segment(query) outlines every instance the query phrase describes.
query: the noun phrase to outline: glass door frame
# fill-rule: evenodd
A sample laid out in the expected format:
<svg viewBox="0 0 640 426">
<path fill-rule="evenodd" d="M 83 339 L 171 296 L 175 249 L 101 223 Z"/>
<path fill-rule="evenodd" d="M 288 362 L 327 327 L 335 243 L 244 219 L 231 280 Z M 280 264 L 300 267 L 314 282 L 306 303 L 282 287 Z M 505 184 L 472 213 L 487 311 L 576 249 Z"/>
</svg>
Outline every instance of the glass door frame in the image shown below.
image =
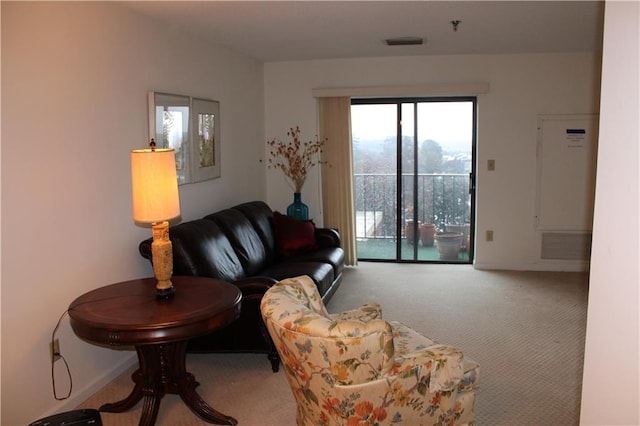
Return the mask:
<svg viewBox="0 0 640 426">
<path fill-rule="evenodd" d="M 473 264 L 474 254 L 476 197 L 477 141 L 477 96 L 454 96 L 452 97 L 410 97 L 388 98 L 352 98 L 351 105 L 363 105 L 384 104 L 397 106 L 396 141 L 396 174 L 398 178 L 396 184 L 396 259 L 365 259 L 369 261 L 376 261 L 404 263 L 440 263 Z M 403 206 L 403 145 L 402 108 L 403 104 L 413 104 L 414 113 L 413 128 L 413 171 L 413 204 L 417 206 L 418 198 L 418 172 L 417 174 L 419 150 L 417 110 L 419 103 L 438 103 L 441 102 L 472 102 L 471 167 L 469 178 L 470 210 L 469 237 L 469 243 L 467 247 L 468 260 L 458 261 L 432 260 L 419 260 L 417 255 L 418 249 L 417 238 L 413 243 L 413 259 L 403 259 L 401 234 L 403 226 L 402 210 Z M 414 223 L 417 223 L 418 212 L 415 208 L 413 214 Z M 416 239 L 420 232 L 416 231 Z"/>
</svg>

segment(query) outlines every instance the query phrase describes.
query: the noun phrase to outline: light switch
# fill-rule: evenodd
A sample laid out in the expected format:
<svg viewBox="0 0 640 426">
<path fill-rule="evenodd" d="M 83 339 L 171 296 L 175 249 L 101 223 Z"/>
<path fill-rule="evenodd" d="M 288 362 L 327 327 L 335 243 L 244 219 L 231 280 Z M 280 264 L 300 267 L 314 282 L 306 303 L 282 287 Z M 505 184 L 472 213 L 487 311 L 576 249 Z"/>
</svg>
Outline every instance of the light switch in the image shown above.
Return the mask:
<svg viewBox="0 0 640 426">
<path fill-rule="evenodd" d="M 495 161 L 494 159 L 490 159 L 488 160 L 487 161 L 487 170 L 490 171 L 495 171 Z"/>
</svg>

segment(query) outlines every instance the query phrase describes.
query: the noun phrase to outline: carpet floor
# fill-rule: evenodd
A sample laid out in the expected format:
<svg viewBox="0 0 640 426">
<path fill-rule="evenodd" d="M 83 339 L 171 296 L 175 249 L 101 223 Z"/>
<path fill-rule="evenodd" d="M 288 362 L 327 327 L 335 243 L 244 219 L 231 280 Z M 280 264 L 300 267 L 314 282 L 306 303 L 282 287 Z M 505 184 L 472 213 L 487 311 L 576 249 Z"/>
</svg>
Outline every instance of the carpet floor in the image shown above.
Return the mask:
<svg viewBox="0 0 640 426">
<path fill-rule="evenodd" d="M 588 273 L 500 271 L 478 271 L 467 265 L 432 265 L 361 262 L 358 267 L 346 269 L 342 284 L 326 308 L 332 313 L 354 308 L 372 300 L 383 305 L 383 318 L 400 321 L 438 342 L 459 347 L 466 355 L 480 363 L 480 381 L 475 408 L 477 425 L 533 426 L 578 425 L 579 421 L 588 285 Z M 257 426 L 295 425 L 295 403 L 283 372 L 272 373 L 265 354 L 188 354 L 187 369 L 193 373 L 200 384 L 197 391 L 213 408 L 237 419 L 240 425 Z M 161 402 L 157 425 L 201 425 L 206 424 L 192 413 L 176 395 L 167 395 Z M 131 375 L 133 369 L 113 381 L 77 408 L 97 408 L 104 403 L 117 401 L 127 396 L 132 388 Z M 126 413 L 101 413 L 104 426 L 137 425 L 142 409 L 141 403 Z"/>
</svg>

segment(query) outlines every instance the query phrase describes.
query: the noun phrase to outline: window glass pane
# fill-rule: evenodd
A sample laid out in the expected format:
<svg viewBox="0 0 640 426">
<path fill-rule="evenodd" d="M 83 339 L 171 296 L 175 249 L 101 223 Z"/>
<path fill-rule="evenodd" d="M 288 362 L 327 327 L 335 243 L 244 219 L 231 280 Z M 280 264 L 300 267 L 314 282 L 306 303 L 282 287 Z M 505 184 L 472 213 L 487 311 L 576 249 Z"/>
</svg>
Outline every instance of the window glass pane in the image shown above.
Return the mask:
<svg viewBox="0 0 640 426">
<path fill-rule="evenodd" d="M 396 196 L 397 180 L 396 176 L 397 162 L 396 134 L 397 130 L 397 108 L 395 104 L 377 104 L 373 105 L 352 105 L 351 116 L 353 147 L 354 187 L 356 218 L 356 230 L 358 257 L 374 259 L 396 259 L 395 243 L 397 236 Z"/>
</svg>

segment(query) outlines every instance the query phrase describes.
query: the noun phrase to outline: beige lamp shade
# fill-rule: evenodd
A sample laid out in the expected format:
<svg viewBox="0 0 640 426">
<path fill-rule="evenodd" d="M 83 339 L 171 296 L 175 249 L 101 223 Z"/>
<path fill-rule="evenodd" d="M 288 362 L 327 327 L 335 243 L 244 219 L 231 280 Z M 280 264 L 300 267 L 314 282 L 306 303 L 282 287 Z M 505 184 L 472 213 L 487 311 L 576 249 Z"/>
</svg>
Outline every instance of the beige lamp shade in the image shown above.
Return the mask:
<svg viewBox="0 0 640 426">
<path fill-rule="evenodd" d="M 170 220 L 180 216 L 180 208 L 177 179 L 175 156 L 174 149 L 143 149 L 131 151 L 131 158 L 133 217 L 134 221 L 142 223 L 155 223 Z"/>
</svg>

